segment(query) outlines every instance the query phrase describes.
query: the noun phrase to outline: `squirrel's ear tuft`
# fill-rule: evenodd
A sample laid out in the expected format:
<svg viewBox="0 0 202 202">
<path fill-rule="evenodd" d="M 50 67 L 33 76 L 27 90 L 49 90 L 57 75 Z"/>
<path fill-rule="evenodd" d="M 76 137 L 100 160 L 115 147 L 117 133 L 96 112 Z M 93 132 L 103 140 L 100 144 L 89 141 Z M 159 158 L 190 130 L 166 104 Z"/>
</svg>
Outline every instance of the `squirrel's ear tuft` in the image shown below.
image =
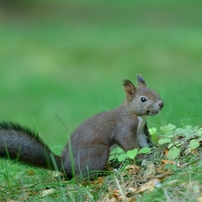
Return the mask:
<svg viewBox="0 0 202 202">
<path fill-rule="evenodd" d="M 128 102 L 129 101 L 131 101 L 132 100 L 136 91 L 136 89 L 132 82 L 128 80 L 123 80 L 123 84 L 126 94 Z"/>
<path fill-rule="evenodd" d="M 139 74 L 138 73 L 137 78 L 138 84 L 142 86 L 146 86 L 146 83 L 143 77 Z"/>
</svg>

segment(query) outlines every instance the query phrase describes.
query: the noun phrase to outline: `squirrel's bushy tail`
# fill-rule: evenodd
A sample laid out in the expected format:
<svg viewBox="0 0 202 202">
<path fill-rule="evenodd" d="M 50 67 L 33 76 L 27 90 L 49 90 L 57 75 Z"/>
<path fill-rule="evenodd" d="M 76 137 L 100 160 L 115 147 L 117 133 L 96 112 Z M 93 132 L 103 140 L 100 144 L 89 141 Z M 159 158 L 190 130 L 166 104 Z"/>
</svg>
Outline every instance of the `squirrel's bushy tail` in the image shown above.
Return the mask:
<svg viewBox="0 0 202 202">
<path fill-rule="evenodd" d="M 7 158 L 28 164 L 32 166 L 56 170 L 61 170 L 61 160 L 60 156 L 55 155 L 41 139 L 37 133 L 32 131 L 29 129 L 21 126 L 17 124 L 3 122 L 1 123 L 0 124 L 0 157 Z"/>
</svg>

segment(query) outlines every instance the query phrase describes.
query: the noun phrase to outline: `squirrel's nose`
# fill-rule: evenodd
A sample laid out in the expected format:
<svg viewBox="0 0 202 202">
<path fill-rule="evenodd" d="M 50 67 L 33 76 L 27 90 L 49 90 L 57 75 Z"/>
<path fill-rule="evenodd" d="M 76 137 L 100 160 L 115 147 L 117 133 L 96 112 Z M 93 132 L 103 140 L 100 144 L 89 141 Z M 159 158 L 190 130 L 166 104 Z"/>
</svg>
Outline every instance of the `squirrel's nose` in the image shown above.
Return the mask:
<svg viewBox="0 0 202 202">
<path fill-rule="evenodd" d="M 162 109 L 164 105 L 163 101 L 160 101 L 159 104 L 160 108 Z"/>
</svg>

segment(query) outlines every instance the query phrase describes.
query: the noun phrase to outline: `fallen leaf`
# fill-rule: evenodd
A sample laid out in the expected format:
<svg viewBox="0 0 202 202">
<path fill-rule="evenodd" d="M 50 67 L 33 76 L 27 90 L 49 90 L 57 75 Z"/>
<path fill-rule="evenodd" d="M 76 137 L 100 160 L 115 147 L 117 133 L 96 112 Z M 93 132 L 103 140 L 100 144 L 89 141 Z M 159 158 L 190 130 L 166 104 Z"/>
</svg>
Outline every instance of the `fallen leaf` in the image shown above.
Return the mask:
<svg viewBox="0 0 202 202">
<path fill-rule="evenodd" d="M 199 153 L 196 149 L 192 149 L 191 152 L 193 154 L 199 154 Z"/>
<path fill-rule="evenodd" d="M 118 190 L 113 190 L 113 192 L 110 188 L 109 190 L 109 194 L 110 192 L 109 196 L 110 202 L 116 202 L 114 201 L 118 202 L 116 201 L 122 201 L 122 197 L 120 195 Z"/>
<path fill-rule="evenodd" d="M 113 198 L 109 198 L 105 200 L 103 201 L 105 202 L 117 202 L 117 199 Z"/>
<path fill-rule="evenodd" d="M 93 184 L 96 185 L 100 186 L 101 187 L 104 183 L 104 177 L 98 177 L 97 180 L 93 181 Z"/>
<path fill-rule="evenodd" d="M 137 188 L 134 188 L 132 187 L 128 189 L 128 192 L 131 193 L 135 193 L 137 190 Z"/>
<path fill-rule="evenodd" d="M 147 191 L 152 191 L 154 189 L 156 189 L 154 188 L 159 186 L 155 186 L 159 183 L 161 182 L 157 179 L 153 179 L 141 185 L 139 190 L 137 191 L 140 193 Z"/>
<path fill-rule="evenodd" d="M 146 169 L 143 176 L 145 177 L 152 176 L 156 174 L 155 166 L 153 162 L 149 161 L 146 161 Z"/>
<path fill-rule="evenodd" d="M 163 164 L 173 164 L 174 166 L 175 162 L 176 161 L 163 159 L 161 160 Z"/>
<path fill-rule="evenodd" d="M 165 148 L 164 153 L 167 158 L 169 150 L 167 149 L 166 150 Z"/>
<path fill-rule="evenodd" d="M 126 167 L 127 173 L 129 175 L 134 175 L 138 173 L 140 168 L 140 167 L 134 164 Z"/>
<path fill-rule="evenodd" d="M 28 170 L 28 175 L 32 176 L 36 174 L 35 173 L 33 170 Z"/>
</svg>

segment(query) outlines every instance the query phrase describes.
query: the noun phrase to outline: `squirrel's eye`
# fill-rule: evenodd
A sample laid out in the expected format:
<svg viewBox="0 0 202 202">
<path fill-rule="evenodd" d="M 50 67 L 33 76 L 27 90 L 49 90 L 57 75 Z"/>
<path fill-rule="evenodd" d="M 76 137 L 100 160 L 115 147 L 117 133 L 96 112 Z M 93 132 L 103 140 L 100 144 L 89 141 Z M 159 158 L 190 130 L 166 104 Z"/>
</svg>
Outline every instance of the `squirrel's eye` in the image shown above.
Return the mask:
<svg viewBox="0 0 202 202">
<path fill-rule="evenodd" d="M 146 102 L 147 100 L 147 98 L 146 97 L 142 97 L 140 98 L 141 102 Z"/>
</svg>

